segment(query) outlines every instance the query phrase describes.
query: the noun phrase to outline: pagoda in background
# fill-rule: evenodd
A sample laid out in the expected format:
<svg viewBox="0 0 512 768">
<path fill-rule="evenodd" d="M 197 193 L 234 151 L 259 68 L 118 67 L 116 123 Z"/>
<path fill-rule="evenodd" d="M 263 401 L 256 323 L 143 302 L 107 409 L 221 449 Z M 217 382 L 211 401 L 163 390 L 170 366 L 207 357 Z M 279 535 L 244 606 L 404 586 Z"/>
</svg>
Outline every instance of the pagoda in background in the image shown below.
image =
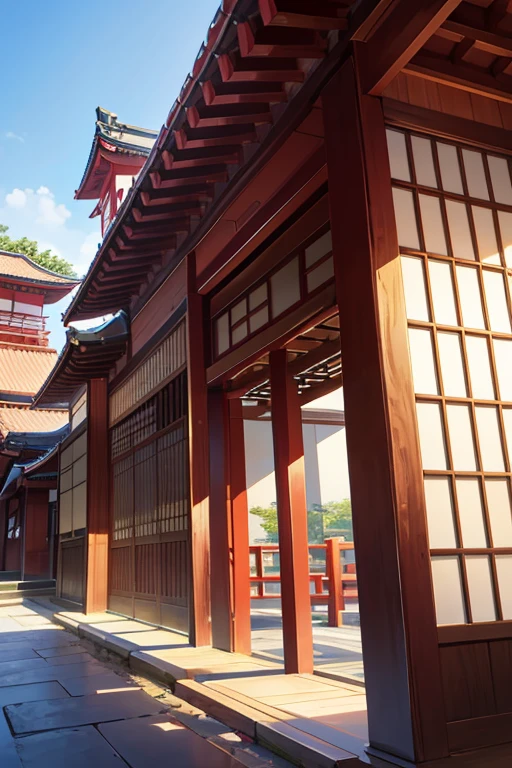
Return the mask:
<svg viewBox="0 0 512 768">
<path fill-rule="evenodd" d="M 36 264 L 26 256 L 0 251 L 0 571 L 5 568 L 7 543 L 12 541 L 9 570 L 19 570 L 20 528 L 20 512 L 16 521 L 9 521 L 10 513 L 2 492 L 13 466 L 39 457 L 58 440 L 68 420 L 68 409 L 31 410 L 33 399 L 57 361 L 57 351 L 49 347 L 49 333 L 46 329 L 45 305 L 53 304 L 68 295 L 79 283 L 77 279 L 56 274 Z"/>
<path fill-rule="evenodd" d="M 102 237 L 104 235 L 149 155 L 158 135 L 156 131 L 129 125 L 119 122 L 116 114 L 97 106 L 96 112 L 97 118 L 94 139 L 85 171 L 79 188 L 75 193 L 75 199 L 99 200 L 89 218 L 100 216 Z"/>
</svg>

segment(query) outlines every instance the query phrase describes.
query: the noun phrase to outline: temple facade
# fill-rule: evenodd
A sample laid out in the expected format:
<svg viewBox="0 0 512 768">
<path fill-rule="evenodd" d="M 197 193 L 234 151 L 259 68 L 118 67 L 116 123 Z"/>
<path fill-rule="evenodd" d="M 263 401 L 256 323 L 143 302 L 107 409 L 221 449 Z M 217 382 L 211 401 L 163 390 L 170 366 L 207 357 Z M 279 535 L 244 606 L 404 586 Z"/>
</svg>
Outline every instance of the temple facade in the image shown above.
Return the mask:
<svg viewBox="0 0 512 768">
<path fill-rule="evenodd" d="M 35 411 L 30 408 L 35 395 L 56 363 L 58 353 L 49 347 L 43 307 L 62 299 L 78 284 L 77 280 L 52 273 L 36 264 L 24 255 L 0 252 L 0 571 L 12 572 L 14 579 L 31 578 L 49 578 L 52 571 L 48 530 L 52 525 L 49 496 L 57 488 L 57 466 L 53 467 L 53 477 L 30 483 L 32 491 L 28 492 L 23 482 L 25 466 L 56 446 L 63 437 L 67 422 L 67 410 L 61 407 Z M 37 496 L 39 503 L 32 502 Z"/>
<path fill-rule="evenodd" d="M 365 705 L 338 713 L 336 742 L 349 766 L 372 758 L 403 766 L 501 766 L 512 758 L 511 646 L 512 642 L 512 303 L 512 95 L 511 12 L 500 0 L 377 1 L 224 0 L 189 75 L 132 187 L 110 225 L 88 273 L 65 315 L 66 323 L 112 314 L 113 320 L 88 332 L 70 330 L 64 351 L 36 397 L 36 409 L 67 402 L 76 425 L 60 450 L 60 595 L 91 612 L 108 610 L 187 633 L 191 644 L 251 654 L 251 588 L 280 582 L 284 672 L 308 677 L 314 670 L 313 599 L 329 601 L 329 623 L 338 628 L 344 599 L 358 595 L 363 656 Z M 342 388 L 356 565 L 340 558 L 344 543 L 332 536 L 328 592 L 312 595 L 304 425 L 328 421 L 322 399 Z M 248 511 L 248 424 L 271 424 L 280 576 L 251 570 Z M 356 719 L 366 727 L 364 739 L 354 731 Z"/>
</svg>

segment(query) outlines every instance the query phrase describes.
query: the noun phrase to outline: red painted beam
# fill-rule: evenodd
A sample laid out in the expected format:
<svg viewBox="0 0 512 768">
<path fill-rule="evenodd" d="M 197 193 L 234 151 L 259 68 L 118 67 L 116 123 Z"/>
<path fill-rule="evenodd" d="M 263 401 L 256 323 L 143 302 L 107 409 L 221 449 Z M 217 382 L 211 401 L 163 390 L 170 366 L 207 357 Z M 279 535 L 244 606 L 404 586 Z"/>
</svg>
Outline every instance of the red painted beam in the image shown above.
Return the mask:
<svg viewBox="0 0 512 768">
<path fill-rule="evenodd" d="M 179 187 L 152 190 L 151 192 L 145 191 L 141 191 L 141 201 L 144 206 L 163 205 L 170 203 L 187 202 L 194 201 L 207 202 L 213 198 L 213 190 L 211 186 L 206 184 L 200 185 L 190 185 Z"/>
<path fill-rule="evenodd" d="M 240 51 L 242 56 L 290 58 L 324 58 L 327 42 L 314 30 L 271 27 L 259 27 L 253 22 L 243 22 L 237 28 Z"/>
<path fill-rule="evenodd" d="M 241 152 L 239 147 L 235 145 L 217 149 L 213 148 L 177 151 L 173 153 L 166 150 L 162 151 L 162 158 L 165 170 L 177 170 L 198 167 L 202 167 L 206 165 L 224 165 L 237 164 L 241 162 Z"/>
<path fill-rule="evenodd" d="M 234 104 L 218 106 L 206 106 L 205 104 L 191 107 L 186 110 L 188 123 L 191 128 L 220 128 L 223 126 L 234 126 L 238 125 L 249 126 L 254 130 L 254 125 L 263 124 L 272 122 L 272 117 L 268 103 L 254 104 L 239 104 Z"/>
<path fill-rule="evenodd" d="M 174 132 L 177 147 L 180 149 L 224 146 L 227 145 L 239 145 L 249 143 L 256 141 L 256 133 L 253 125 L 249 124 L 232 126 L 225 126 L 220 128 L 191 129 L 188 131 L 181 129 Z"/>
<path fill-rule="evenodd" d="M 293 27 L 328 31 L 332 29 L 343 30 L 348 28 L 347 13 L 351 0 L 342 0 L 338 2 L 326 0 L 259 0 L 259 8 L 264 25 Z"/>
<path fill-rule="evenodd" d="M 277 103 L 287 101 L 287 96 L 282 84 L 278 82 L 274 83 L 258 82 L 246 83 L 242 84 L 237 82 L 233 83 L 229 83 L 206 81 L 202 86 L 203 97 L 206 105 L 211 106 L 244 103 Z"/>
<path fill-rule="evenodd" d="M 450 14 L 459 4 L 461 0 L 424 0 L 419 4 L 410 0 L 397 0 L 383 22 L 365 44 L 361 44 L 358 57 L 362 93 L 380 95 L 393 79 L 410 61 L 413 57 L 446 20 Z"/>
<path fill-rule="evenodd" d="M 171 206 L 162 205 L 151 207 L 147 210 L 143 210 L 134 207 L 131 212 L 135 221 L 139 223 L 158 221 L 167 221 L 172 222 L 172 220 L 184 216 L 201 215 L 205 207 L 197 203 L 182 203 Z"/>
<path fill-rule="evenodd" d="M 160 172 L 154 172 L 150 173 L 151 180 L 155 189 L 168 189 L 177 187 L 181 187 L 188 181 L 203 184 L 228 181 L 228 177 L 226 167 L 222 165 L 216 165 L 210 166 L 172 171 L 161 170 Z"/>
<path fill-rule="evenodd" d="M 303 82 L 305 75 L 299 66 L 297 59 L 291 58 L 279 59 L 275 58 L 269 59 L 261 58 L 241 57 L 237 52 L 219 55 L 218 64 L 223 82 Z"/>
</svg>

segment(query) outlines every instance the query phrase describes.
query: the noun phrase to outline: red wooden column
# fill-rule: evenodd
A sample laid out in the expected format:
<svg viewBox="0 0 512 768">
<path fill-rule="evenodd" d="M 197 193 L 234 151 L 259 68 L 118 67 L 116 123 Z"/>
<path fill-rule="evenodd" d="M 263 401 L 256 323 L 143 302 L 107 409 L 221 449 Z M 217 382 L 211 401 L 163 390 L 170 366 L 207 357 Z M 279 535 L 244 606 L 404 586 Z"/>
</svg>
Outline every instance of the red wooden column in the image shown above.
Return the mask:
<svg viewBox="0 0 512 768">
<path fill-rule="evenodd" d="M 309 563 L 304 454 L 300 405 L 296 382 L 287 370 L 287 356 L 285 350 L 278 350 L 270 353 L 270 371 L 272 406 L 272 421 L 277 502 L 281 581 L 283 632 L 285 667 L 286 673 L 308 673 L 313 671 L 313 652 L 312 623 L 309 593 Z"/>
<path fill-rule="evenodd" d="M 188 394 L 188 431 L 190 487 L 190 572 L 189 603 L 190 607 L 189 628 L 189 637 L 191 644 L 198 646 L 211 645 L 210 567 L 209 558 L 209 443 L 208 420 L 208 398 L 205 369 L 204 315 L 203 298 L 196 290 L 195 255 L 190 253 L 187 259 L 187 370 Z"/>
<path fill-rule="evenodd" d="M 229 428 L 229 496 L 232 526 L 232 541 L 231 545 L 233 606 L 233 650 L 238 653 L 251 654 L 250 585 L 249 537 L 249 526 L 245 456 L 244 429 L 242 400 L 230 400 L 228 406 Z"/>
<path fill-rule="evenodd" d="M 353 59 L 349 59 L 324 91 L 323 103 L 337 297 L 339 307 L 348 451 L 354 519 L 354 529 L 371 749 L 416 763 L 444 757 L 448 752 L 424 509 L 423 483 L 408 346 L 406 318 L 383 115 L 379 98 L 360 95 Z"/>
<path fill-rule="evenodd" d="M 108 417 L 108 382 L 106 378 L 89 380 L 87 387 L 87 523 L 86 546 L 86 565 L 85 569 L 86 579 L 84 613 L 103 612 L 108 606 L 108 563 L 109 541 L 109 479 L 110 467 Z"/>
<path fill-rule="evenodd" d="M 242 403 L 238 400 L 227 401 L 223 390 L 210 390 L 208 394 L 210 453 L 210 559 L 212 594 L 212 646 L 225 650 L 251 654 L 249 534 L 242 408 Z"/>
<path fill-rule="evenodd" d="M 232 618 L 233 614 L 230 555 L 232 535 L 228 495 L 228 436 L 226 427 L 227 413 L 224 393 L 222 389 L 208 391 L 208 416 L 210 471 L 209 525 L 210 539 L 210 577 L 214 598 L 211 605 L 212 646 L 228 651 L 233 650 L 232 633 Z"/>
</svg>

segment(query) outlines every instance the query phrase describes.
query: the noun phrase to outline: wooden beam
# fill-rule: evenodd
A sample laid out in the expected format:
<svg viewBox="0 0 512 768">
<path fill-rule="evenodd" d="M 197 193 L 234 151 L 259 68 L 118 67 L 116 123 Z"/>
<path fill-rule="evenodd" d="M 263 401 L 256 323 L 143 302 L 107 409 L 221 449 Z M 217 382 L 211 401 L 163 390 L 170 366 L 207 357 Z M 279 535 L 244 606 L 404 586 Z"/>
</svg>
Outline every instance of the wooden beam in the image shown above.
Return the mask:
<svg viewBox="0 0 512 768">
<path fill-rule="evenodd" d="M 313 652 L 312 623 L 309 599 L 309 559 L 304 454 L 301 413 L 296 381 L 287 373 L 287 352 L 283 349 L 270 353 L 271 384 L 273 408 L 272 419 L 278 520 L 282 605 L 285 673 L 311 673 L 313 669 Z"/>
<path fill-rule="evenodd" d="M 415 764 L 448 756 L 448 748 L 427 533 L 422 471 L 408 343 L 408 333 L 383 113 L 380 99 L 360 94 L 353 59 L 347 61 L 324 92 L 323 102 L 336 285 L 344 369 L 345 410 L 361 620 L 370 746 Z M 374 564 L 386 562 L 385 573 Z"/>
<path fill-rule="evenodd" d="M 300 402 L 301 406 L 305 405 L 318 399 L 338 389 L 343 386 L 343 376 L 341 375 L 334 376 L 326 380 L 322 383 L 311 387 L 310 389 L 303 391 L 300 395 Z"/>
<path fill-rule="evenodd" d="M 392 7 L 385 19 L 362 47 L 360 62 L 360 80 L 363 93 L 375 95 L 380 95 L 387 86 L 421 48 L 459 4 L 460 0 L 423 0 L 419 4 L 410 0 L 397 0 Z"/>
<path fill-rule="evenodd" d="M 404 72 L 435 82 L 452 85 L 468 92 L 488 97 L 490 96 L 501 101 L 512 103 L 512 76 L 504 74 L 495 77 L 484 70 L 462 63 L 455 64 L 449 60 L 423 51 L 404 66 Z"/>
<path fill-rule="evenodd" d="M 438 137 L 458 140 L 472 143 L 480 148 L 494 152 L 498 149 L 502 149 L 508 152 L 512 152 L 512 132 L 503 128 L 488 125 L 464 118 L 439 113 L 432 110 L 391 99 L 383 98 L 383 104 L 385 119 L 391 124 L 401 127 L 419 130 Z"/>
<path fill-rule="evenodd" d="M 339 339 L 322 343 L 314 349 L 304 355 L 299 356 L 293 360 L 288 365 L 289 373 L 294 376 L 302 373 L 312 367 L 320 364 L 337 354 L 339 355 L 341 352 Z"/>
<path fill-rule="evenodd" d="M 485 28 L 477 28 L 465 23 L 449 19 L 443 23 L 442 29 L 449 31 L 468 39 L 474 43 L 478 43 L 478 48 L 496 56 L 512 56 L 512 38 L 507 37 L 491 31 Z"/>
<path fill-rule="evenodd" d="M 104 378 L 88 380 L 87 389 L 87 528 L 86 539 L 85 596 L 84 613 L 104 612 L 108 606 L 109 510 L 110 464 L 108 423 L 108 380 Z"/>
<path fill-rule="evenodd" d="M 328 0 L 311 0 L 307 2 L 298 3 L 294 0 L 259 0 L 259 10 L 265 25 L 301 28 L 327 31 L 333 29 L 343 30 L 347 28 L 348 24 L 346 16 L 347 7 L 351 2 L 332 2 Z"/>
<path fill-rule="evenodd" d="M 242 404 L 240 400 L 228 402 L 229 438 L 229 496 L 232 530 L 231 552 L 232 566 L 233 636 L 233 651 L 246 654 L 251 654 L 251 619 L 249 541 L 249 516 L 247 492 L 244 430 Z"/>
<path fill-rule="evenodd" d="M 187 258 L 187 373 L 188 395 L 188 430 L 190 486 L 190 577 L 189 601 L 190 605 L 189 632 L 190 644 L 197 646 L 211 645 L 211 620 L 209 563 L 209 449 L 207 390 L 205 372 L 204 315 L 203 298 L 196 292 L 196 278 L 195 253 L 190 253 Z"/>
</svg>

